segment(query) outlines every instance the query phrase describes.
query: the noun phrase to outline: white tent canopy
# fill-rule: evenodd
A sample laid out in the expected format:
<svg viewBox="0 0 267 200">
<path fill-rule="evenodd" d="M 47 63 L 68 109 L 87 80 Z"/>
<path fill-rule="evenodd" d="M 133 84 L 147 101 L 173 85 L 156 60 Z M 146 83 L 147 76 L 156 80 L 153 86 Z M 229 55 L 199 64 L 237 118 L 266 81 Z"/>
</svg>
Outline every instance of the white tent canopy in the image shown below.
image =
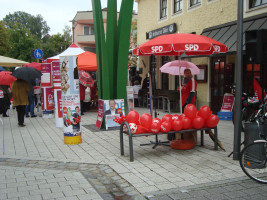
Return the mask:
<svg viewBox="0 0 267 200">
<path fill-rule="evenodd" d="M 55 56 L 47 58 L 47 60 L 51 60 L 49 59 L 53 60 L 57 59 L 59 60 L 60 58 L 58 57 L 63 56 L 65 56 L 78 55 L 86 51 L 84 51 L 84 50 L 79 47 L 74 43 L 72 43 L 66 50 L 59 54 Z"/>
<path fill-rule="evenodd" d="M 24 65 L 28 63 L 28 62 L 23 61 L 12 58 L 7 57 L 3 56 L 0 55 L 0 66 L 7 67 L 14 67 Z"/>
</svg>

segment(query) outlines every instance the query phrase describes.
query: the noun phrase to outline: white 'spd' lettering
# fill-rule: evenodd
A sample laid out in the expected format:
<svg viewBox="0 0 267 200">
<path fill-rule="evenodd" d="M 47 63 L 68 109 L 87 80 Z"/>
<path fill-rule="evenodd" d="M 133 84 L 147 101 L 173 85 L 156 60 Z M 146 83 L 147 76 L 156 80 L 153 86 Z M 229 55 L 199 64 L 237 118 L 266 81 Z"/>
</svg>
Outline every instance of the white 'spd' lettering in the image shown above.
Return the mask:
<svg viewBox="0 0 267 200">
<path fill-rule="evenodd" d="M 196 44 L 185 44 L 185 50 L 188 51 L 197 51 L 199 48 L 200 47 Z"/>
<path fill-rule="evenodd" d="M 163 46 L 152 46 L 151 49 L 152 49 L 152 53 L 162 52 L 163 50 Z"/>
</svg>

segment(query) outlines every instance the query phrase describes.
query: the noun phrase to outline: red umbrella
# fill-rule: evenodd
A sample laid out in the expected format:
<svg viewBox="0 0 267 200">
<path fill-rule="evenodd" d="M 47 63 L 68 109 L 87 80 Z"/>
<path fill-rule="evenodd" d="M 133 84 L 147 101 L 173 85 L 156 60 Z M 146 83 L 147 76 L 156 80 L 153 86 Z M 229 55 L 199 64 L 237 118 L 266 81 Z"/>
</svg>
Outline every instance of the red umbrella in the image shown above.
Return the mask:
<svg viewBox="0 0 267 200">
<path fill-rule="evenodd" d="M 139 46 L 133 50 L 133 54 L 139 56 L 148 56 L 153 54 L 156 55 L 181 55 L 183 52 L 187 55 L 207 55 L 220 53 L 224 53 L 228 51 L 228 47 L 225 45 L 215 40 L 205 36 L 193 34 L 176 33 L 178 34 L 170 34 L 159 36 Z"/>
<path fill-rule="evenodd" d="M 94 80 L 89 73 L 88 73 L 84 71 L 79 71 L 79 80 L 80 84 L 84 85 L 85 87 L 89 87 L 93 85 L 94 81 Z"/>
<path fill-rule="evenodd" d="M 41 63 L 32 62 L 32 63 L 25 64 L 23 67 L 32 67 L 40 71 L 41 71 Z"/>
<path fill-rule="evenodd" d="M 11 75 L 11 72 L 7 71 L 1 71 L 0 74 L 0 85 L 9 85 L 13 83 L 16 79 L 15 77 Z"/>
</svg>

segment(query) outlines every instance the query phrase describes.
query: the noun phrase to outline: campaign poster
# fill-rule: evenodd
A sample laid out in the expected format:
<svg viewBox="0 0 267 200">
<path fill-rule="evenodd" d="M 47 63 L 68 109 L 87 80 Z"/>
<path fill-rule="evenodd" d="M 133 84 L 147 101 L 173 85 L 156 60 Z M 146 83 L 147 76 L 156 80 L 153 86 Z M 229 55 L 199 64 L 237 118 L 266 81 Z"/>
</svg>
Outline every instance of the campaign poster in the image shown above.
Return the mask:
<svg viewBox="0 0 267 200">
<path fill-rule="evenodd" d="M 106 130 L 111 129 L 118 129 L 120 126 L 120 124 L 119 124 L 114 121 L 115 117 L 119 117 L 126 114 L 125 113 L 124 99 L 112 99 L 110 100 L 104 100 L 104 114 Z"/>
<path fill-rule="evenodd" d="M 55 119 L 56 127 L 63 128 L 63 124 L 62 111 L 62 102 L 61 93 L 61 89 L 55 89 L 54 91 L 54 95 L 55 111 Z"/>
<path fill-rule="evenodd" d="M 129 112 L 134 110 L 134 96 L 133 92 L 134 94 L 133 86 L 127 86 L 127 100 L 128 110 Z"/>
<path fill-rule="evenodd" d="M 81 109 L 80 105 L 79 84 L 78 70 L 77 61 L 77 56 L 61 56 L 60 59 L 61 86 L 62 96 L 62 112 L 64 128 L 63 127 L 64 137 L 64 144 L 79 144 L 82 142 L 81 133 Z"/>
<path fill-rule="evenodd" d="M 50 63 L 42 63 L 41 66 L 41 74 L 42 72 L 41 81 L 41 87 L 52 87 L 52 68 Z"/>
<path fill-rule="evenodd" d="M 53 61 L 52 64 L 52 70 L 53 74 L 52 77 L 54 89 L 61 89 L 61 85 L 60 70 L 60 62 L 57 61 Z"/>
<path fill-rule="evenodd" d="M 54 107 L 54 101 L 53 88 L 51 87 L 43 87 L 45 88 L 41 88 L 41 93 L 42 93 L 41 97 L 42 101 L 42 108 L 43 114 L 49 114 L 53 113 Z"/>
<path fill-rule="evenodd" d="M 96 124 L 95 126 L 99 129 L 100 129 L 102 124 L 104 113 L 104 101 L 102 100 L 98 100 L 98 112 Z"/>
<path fill-rule="evenodd" d="M 221 109 L 222 112 L 231 112 L 233 108 L 234 103 L 234 99 L 235 99 L 234 95 L 230 94 L 225 94 L 223 99 L 223 103 Z"/>
</svg>

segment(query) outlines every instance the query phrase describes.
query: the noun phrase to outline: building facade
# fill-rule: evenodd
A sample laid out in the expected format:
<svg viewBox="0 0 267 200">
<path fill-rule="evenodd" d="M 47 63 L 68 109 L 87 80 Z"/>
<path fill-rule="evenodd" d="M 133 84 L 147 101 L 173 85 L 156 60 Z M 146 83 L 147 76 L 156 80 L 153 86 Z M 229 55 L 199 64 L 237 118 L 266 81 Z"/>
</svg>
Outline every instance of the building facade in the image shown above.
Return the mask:
<svg viewBox="0 0 267 200">
<path fill-rule="evenodd" d="M 228 46 L 229 52 L 225 54 L 199 57 L 188 57 L 184 56 L 184 59 L 188 60 L 199 66 L 204 73 L 204 77 L 199 77 L 198 83 L 197 104 L 198 108 L 204 105 L 210 106 L 215 113 L 220 110 L 224 94 L 230 91 L 230 85 L 235 82 L 236 51 L 237 29 L 237 0 L 135 0 L 138 4 L 138 15 L 137 38 L 138 45 L 140 45 L 157 35 L 164 34 L 164 31 L 157 31 L 169 26 L 175 26 L 174 33 L 190 33 L 208 36 L 221 42 Z M 156 89 L 169 90 L 176 90 L 178 83 L 178 77 L 161 73 L 159 69 L 162 65 L 171 60 L 178 59 L 174 56 L 140 56 L 139 68 L 143 68 L 143 77 L 152 68 L 155 73 Z M 267 0 L 244 0 L 244 5 L 243 14 L 244 18 L 243 27 L 244 37 L 246 31 L 252 30 L 267 29 Z M 248 63 L 244 62 L 244 74 L 249 75 L 247 68 Z M 253 66 L 260 63 L 251 63 L 252 69 L 257 68 Z M 244 40 L 244 51 L 245 49 L 245 38 Z M 250 85 L 247 82 L 245 84 Z"/>
</svg>

